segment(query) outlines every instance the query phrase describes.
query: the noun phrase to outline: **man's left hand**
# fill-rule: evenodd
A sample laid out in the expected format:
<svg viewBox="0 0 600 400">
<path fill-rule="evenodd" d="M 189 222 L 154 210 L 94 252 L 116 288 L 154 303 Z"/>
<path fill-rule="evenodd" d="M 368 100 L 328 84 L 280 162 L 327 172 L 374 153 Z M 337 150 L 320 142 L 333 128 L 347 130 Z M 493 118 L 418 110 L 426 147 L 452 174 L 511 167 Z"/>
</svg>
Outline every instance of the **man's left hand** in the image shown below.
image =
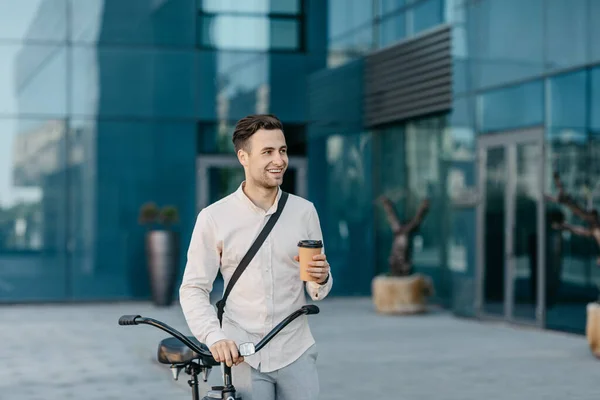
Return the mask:
<svg viewBox="0 0 600 400">
<path fill-rule="evenodd" d="M 320 254 L 313 256 L 313 261 L 309 262 L 309 267 L 308 269 L 309 275 L 316 279 L 316 282 L 320 284 L 326 281 L 330 271 L 330 267 L 325 254 Z M 299 263 L 299 256 L 295 256 L 294 259 Z"/>
</svg>

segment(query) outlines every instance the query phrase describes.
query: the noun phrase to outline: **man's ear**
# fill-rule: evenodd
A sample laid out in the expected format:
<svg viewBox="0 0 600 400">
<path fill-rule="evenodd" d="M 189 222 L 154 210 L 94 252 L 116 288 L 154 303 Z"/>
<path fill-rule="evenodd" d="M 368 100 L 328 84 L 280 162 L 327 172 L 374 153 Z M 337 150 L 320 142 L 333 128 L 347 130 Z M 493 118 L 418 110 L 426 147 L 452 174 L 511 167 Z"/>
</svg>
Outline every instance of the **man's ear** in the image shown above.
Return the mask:
<svg viewBox="0 0 600 400">
<path fill-rule="evenodd" d="M 240 149 L 239 151 L 238 149 L 237 156 L 239 161 L 242 165 L 246 167 L 248 163 L 248 154 L 244 149 Z"/>
</svg>

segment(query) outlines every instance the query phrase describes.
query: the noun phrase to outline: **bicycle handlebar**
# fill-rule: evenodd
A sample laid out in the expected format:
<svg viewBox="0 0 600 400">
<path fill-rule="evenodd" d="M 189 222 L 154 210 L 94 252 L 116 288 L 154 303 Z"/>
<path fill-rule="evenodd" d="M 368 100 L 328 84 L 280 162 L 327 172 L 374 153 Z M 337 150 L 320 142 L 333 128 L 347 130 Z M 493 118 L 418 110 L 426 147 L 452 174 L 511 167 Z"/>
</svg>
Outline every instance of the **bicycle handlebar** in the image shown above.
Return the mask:
<svg viewBox="0 0 600 400">
<path fill-rule="evenodd" d="M 212 358 L 212 353 L 209 351 L 200 347 L 190 340 L 184 335 L 175 329 L 160 321 L 150 318 L 143 317 L 139 315 L 123 315 L 118 319 L 118 324 L 122 326 L 132 325 L 147 324 L 158 328 L 177 338 L 195 352 L 204 357 Z M 286 326 L 299 316 L 304 315 L 319 314 L 319 308 L 315 305 L 305 305 L 292 313 L 271 330 L 254 348 L 254 352 L 258 351 L 263 347 L 278 333 Z"/>
</svg>

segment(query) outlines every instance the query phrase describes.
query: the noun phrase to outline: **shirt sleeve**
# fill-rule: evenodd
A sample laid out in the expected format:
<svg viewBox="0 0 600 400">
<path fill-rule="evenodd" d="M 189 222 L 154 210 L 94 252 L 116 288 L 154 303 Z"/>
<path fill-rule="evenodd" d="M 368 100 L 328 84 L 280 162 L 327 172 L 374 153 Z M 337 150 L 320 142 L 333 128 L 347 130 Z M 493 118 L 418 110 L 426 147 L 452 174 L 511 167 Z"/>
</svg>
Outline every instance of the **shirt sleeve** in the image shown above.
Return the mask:
<svg viewBox="0 0 600 400">
<path fill-rule="evenodd" d="M 306 289 L 312 300 L 323 300 L 329 293 L 333 283 L 333 278 L 330 268 L 328 280 L 323 285 L 313 281 L 306 282 Z M 312 205 L 308 220 L 308 228 L 309 238 L 316 240 L 323 240 L 323 236 L 317 211 Z M 326 254 L 325 249 L 325 244 L 323 244 L 323 253 Z"/>
<path fill-rule="evenodd" d="M 216 342 L 227 338 L 220 326 L 215 309 L 210 303 L 210 293 L 220 265 L 220 253 L 217 246 L 214 222 L 205 208 L 198 215 L 193 231 L 187 255 L 187 262 L 179 291 L 180 297 L 180 302 L 184 316 L 192 334 L 201 342 L 210 347 Z"/>
</svg>

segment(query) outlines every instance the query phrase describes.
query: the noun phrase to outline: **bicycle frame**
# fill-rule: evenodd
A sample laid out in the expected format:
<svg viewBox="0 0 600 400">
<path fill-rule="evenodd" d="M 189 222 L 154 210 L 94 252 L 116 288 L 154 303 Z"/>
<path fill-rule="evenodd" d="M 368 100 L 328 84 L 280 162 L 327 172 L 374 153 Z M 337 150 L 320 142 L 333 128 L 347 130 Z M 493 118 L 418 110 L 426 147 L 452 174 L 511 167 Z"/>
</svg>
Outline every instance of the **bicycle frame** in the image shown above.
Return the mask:
<svg viewBox="0 0 600 400">
<path fill-rule="evenodd" d="M 197 345 L 180 332 L 166 324 L 162 322 L 152 318 L 143 317 L 139 315 L 124 315 L 119 318 L 118 324 L 123 326 L 145 324 L 153 326 L 164 331 L 170 335 L 178 339 L 193 351 L 199 354 L 203 358 L 212 362 L 216 363 L 210 351 L 202 348 Z M 239 345 L 239 354 L 244 357 L 252 355 L 261 349 L 276 335 L 286 326 L 301 315 L 319 314 L 319 308 L 314 305 L 305 305 L 300 308 L 289 315 L 277 325 L 262 339 L 256 345 L 253 343 L 243 343 Z M 182 369 L 191 376 L 189 383 L 192 388 L 192 396 L 193 400 L 199 400 L 198 381 L 198 375 L 204 371 L 204 381 L 207 381 L 208 371 L 213 367 L 210 365 L 199 364 L 192 361 L 179 365 L 172 365 L 171 368 L 177 368 L 174 374 L 175 380 Z M 231 368 L 222 362 L 223 370 L 223 385 L 221 388 L 221 400 L 240 400 L 240 397 L 236 397 L 236 392 L 232 381 Z"/>
</svg>

